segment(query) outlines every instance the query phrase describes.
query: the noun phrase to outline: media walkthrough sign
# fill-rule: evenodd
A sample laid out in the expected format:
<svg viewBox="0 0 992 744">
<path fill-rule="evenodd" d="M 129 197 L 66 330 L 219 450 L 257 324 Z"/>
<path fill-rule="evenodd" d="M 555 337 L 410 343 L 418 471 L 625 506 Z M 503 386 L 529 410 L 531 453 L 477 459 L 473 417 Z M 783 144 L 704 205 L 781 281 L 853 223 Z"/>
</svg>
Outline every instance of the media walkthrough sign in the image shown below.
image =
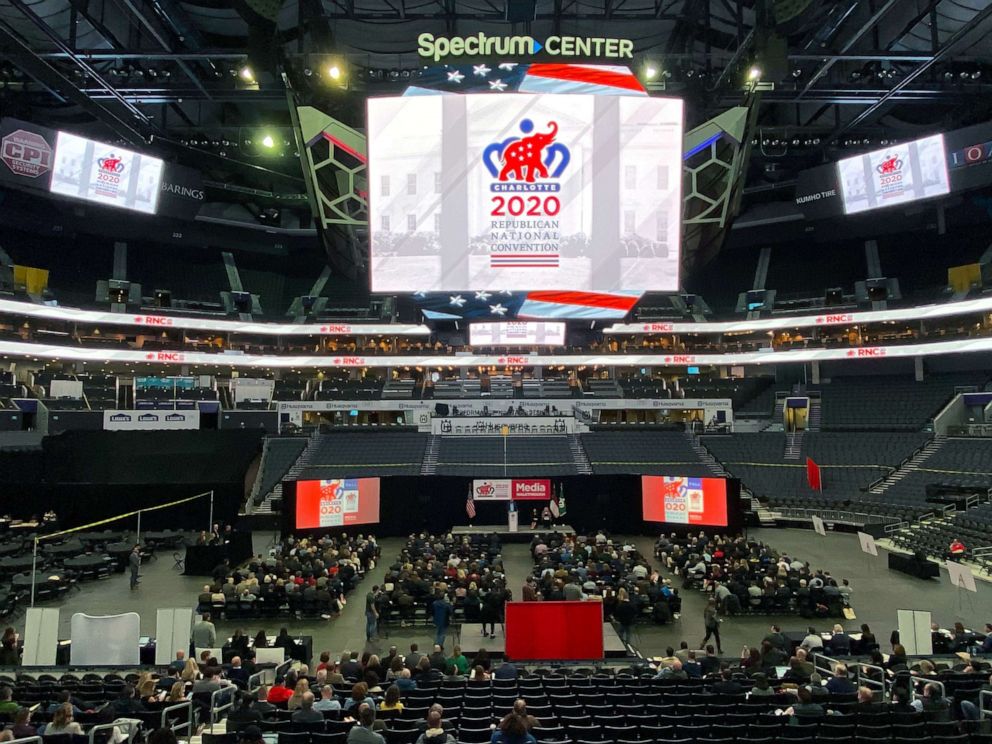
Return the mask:
<svg viewBox="0 0 992 744">
<path fill-rule="evenodd" d="M 552 492 L 550 479 L 480 479 L 473 481 L 473 500 L 478 501 L 510 501 L 533 500 L 550 500 Z"/>
</svg>

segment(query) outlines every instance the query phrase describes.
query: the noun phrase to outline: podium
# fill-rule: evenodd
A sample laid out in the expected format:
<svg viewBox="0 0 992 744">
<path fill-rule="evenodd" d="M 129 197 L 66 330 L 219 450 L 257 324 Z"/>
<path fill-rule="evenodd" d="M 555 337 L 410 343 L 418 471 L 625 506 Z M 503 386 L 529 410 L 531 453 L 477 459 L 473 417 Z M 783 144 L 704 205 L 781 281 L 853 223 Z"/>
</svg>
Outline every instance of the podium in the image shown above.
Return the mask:
<svg viewBox="0 0 992 744">
<path fill-rule="evenodd" d="M 508 528 L 509 532 L 514 533 L 518 532 L 519 513 L 515 510 L 508 512 Z"/>
</svg>

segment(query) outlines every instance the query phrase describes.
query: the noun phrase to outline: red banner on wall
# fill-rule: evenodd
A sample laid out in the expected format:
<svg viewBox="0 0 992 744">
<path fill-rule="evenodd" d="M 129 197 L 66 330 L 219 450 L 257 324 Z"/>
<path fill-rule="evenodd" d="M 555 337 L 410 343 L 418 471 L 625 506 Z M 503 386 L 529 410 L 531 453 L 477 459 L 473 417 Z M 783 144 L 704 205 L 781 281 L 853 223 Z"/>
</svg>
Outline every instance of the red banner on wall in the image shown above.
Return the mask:
<svg viewBox="0 0 992 744">
<path fill-rule="evenodd" d="M 812 460 L 812 458 L 807 457 L 806 464 L 807 478 L 809 487 L 813 490 L 822 491 L 822 486 L 820 466 Z"/>
</svg>

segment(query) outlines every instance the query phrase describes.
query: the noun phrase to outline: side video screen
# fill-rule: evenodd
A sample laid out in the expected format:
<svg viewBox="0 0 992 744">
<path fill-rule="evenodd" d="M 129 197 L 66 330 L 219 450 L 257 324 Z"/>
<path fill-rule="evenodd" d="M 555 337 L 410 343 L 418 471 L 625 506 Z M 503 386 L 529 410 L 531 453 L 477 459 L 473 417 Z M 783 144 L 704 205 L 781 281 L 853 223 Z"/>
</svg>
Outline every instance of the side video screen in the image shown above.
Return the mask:
<svg viewBox="0 0 992 744">
<path fill-rule="evenodd" d="M 356 479 L 305 480 L 296 482 L 296 502 L 295 529 L 314 529 L 379 523 L 380 483 L 379 478 L 360 478 Z"/>
<path fill-rule="evenodd" d="M 644 521 L 677 524 L 720 527 L 728 527 L 728 485 L 726 480 L 721 478 L 693 478 L 643 475 L 642 480 L 642 504 Z"/>
</svg>

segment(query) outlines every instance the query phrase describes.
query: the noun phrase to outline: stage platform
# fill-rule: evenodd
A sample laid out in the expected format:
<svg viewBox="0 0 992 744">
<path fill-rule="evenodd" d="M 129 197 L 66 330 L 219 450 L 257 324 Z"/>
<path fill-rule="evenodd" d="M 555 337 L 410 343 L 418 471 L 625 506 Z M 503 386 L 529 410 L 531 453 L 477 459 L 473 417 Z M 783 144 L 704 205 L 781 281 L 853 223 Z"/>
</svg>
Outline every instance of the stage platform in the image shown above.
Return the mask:
<svg viewBox="0 0 992 744">
<path fill-rule="evenodd" d="M 557 532 L 561 534 L 574 535 L 576 531 L 569 525 L 561 525 L 544 528 L 533 529 L 521 526 L 517 531 L 510 531 L 508 525 L 504 523 L 497 525 L 474 525 L 453 527 L 451 531 L 453 535 L 497 534 L 504 543 L 517 542 L 529 542 L 536 534 L 546 534 L 552 532 Z"/>
<path fill-rule="evenodd" d="M 460 646 L 463 653 L 470 657 L 483 647 L 492 656 L 501 657 L 505 651 L 505 627 L 500 625 L 496 625 L 496 639 L 482 637 L 482 624 L 462 624 L 460 632 Z M 607 659 L 619 659 L 628 657 L 627 650 L 614 627 L 609 623 L 603 623 L 604 643 L 604 654 Z"/>
</svg>

